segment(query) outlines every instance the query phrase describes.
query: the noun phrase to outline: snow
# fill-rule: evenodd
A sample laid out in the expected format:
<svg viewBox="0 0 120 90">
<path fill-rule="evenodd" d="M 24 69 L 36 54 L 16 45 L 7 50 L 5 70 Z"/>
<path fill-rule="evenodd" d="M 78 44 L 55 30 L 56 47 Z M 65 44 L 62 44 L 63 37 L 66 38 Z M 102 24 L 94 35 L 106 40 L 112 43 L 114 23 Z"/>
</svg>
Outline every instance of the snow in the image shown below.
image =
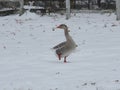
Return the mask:
<svg viewBox="0 0 120 90">
<path fill-rule="evenodd" d="M 4 9 L 0 9 L 0 12 L 5 11 L 14 10 L 11 8 L 2 8 Z"/>
<path fill-rule="evenodd" d="M 70 20 L 65 20 L 65 16 L 56 14 L 40 16 L 30 12 L 26 12 L 23 16 L 15 15 L 8 16 L 0 17 L 0 90 L 120 90 L 120 28 L 120 21 L 116 21 L 116 15 L 112 14 L 88 13 L 82 13 L 72 14 Z M 67 58 L 68 63 L 64 63 L 63 60 L 59 61 L 57 57 L 56 57 L 51 49 L 53 46 L 65 40 L 63 30 L 56 29 L 54 32 L 53 30 L 56 26 L 63 23 L 67 25 L 70 30 L 70 34 L 78 45 L 77 50 L 73 53 Z"/>
<path fill-rule="evenodd" d="M 44 9 L 44 7 L 35 6 L 31 6 L 30 4 L 30 6 L 26 5 L 23 7 L 26 9 Z"/>
</svg>

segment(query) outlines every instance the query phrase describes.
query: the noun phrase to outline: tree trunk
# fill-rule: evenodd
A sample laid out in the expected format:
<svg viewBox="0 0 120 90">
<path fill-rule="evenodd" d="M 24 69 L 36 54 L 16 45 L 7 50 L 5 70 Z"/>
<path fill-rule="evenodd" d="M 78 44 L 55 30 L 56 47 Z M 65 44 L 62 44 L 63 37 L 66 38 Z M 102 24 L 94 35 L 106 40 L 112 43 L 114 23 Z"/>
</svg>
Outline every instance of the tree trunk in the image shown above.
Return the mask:
<svg viewBox="0 0 120 90">
<path fill-rule="evenodd" d="M 116 0 L 116 8 L 117 18 L 115 19 L 120 20 L 120 0 Z"/>
<path fill-rule="evenodd" d="M 70 0 L 66 0 L 66 19 L 69 19 L 70 17 Z"/>
</svg>

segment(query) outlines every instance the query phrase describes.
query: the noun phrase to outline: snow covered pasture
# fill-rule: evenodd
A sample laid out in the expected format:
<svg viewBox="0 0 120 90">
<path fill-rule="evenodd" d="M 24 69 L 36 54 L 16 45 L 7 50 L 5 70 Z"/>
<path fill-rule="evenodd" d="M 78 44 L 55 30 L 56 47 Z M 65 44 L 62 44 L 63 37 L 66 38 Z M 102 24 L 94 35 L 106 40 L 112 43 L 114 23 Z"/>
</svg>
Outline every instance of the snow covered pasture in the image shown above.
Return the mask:
<svg viewBox="0 0 120 90">
<path fill-rule="evenodd" d="M 89 13 L 87 14 L 83 13 L 73 14 L 70 20 L 65 20 L 65 16 L 57 15 L 47 16 L 39 16 L 32 13 L 27 12 L 23 16 L 13 15 L 4 17 L 0 17 L 0 90 L 120 90 L 120 22 L 116 20 L 116 16 L 113 14 L 99 14 Z M 70 55 L 67 59 L 69 63 L 64 63 L 63 60 L 59 61 L 51 49 L 53 46 L 65 40 L 64 33 L 63 35 L 63 30 L 57 29 L 54 32 L 53 30 L 56 26 L 63 23 L 69 26 L 71 35 L 77 44 L 78 46 L 75 52 Z"/>
</svg>

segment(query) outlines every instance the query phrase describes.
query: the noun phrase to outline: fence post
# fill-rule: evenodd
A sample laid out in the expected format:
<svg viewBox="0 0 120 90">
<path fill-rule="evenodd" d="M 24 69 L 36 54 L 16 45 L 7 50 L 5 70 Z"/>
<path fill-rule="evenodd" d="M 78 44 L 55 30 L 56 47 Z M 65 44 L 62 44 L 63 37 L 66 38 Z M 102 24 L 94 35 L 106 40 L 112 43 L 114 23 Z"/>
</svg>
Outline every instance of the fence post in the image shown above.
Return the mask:
<svg viewBox="0 0 120 90">
<path fill-rule="evenodd" d="M 66 0 L 66 19 L 69 19 L 70 17 L 70 0 Z"/>
<path fill-rule="evenodd" d="M 19 0 L 20 6 L 20 11 L 19 15 L 21 16 L 24 12 L 23 10 L 24 6 L 24 0 Z"/>
<path fill-rule="evenodd" d="M 116 8 L 117 18 L 115 19 L 120 20 L 120 0 L 116 0 Z"/>
</svg>

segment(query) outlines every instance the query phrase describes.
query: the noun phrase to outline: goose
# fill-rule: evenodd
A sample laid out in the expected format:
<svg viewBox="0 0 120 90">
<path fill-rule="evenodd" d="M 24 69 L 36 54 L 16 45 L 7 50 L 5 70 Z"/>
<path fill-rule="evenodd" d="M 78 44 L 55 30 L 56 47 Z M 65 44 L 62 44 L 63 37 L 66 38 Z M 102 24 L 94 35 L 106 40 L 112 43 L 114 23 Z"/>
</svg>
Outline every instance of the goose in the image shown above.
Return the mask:
<svg viewBox="0 0 120 90">
<path fill-rule="evenodd" d="M 66 41 L 62 42 L 52 48 L 54 49 L 57 56 L 60 61 L 62 57 L 63 59 L 64 57 L 64 60 L 65 64 L 67 62 L 66 59 L 76 48 L 77 46 L 73 39 L 72 38 L 69 34 L 69 31 L 67 25 L 63 24 L 60 25 L 55 28 L 63 29 L 64 30 L 64 34 L 66 39 Z"/>
</svg>

